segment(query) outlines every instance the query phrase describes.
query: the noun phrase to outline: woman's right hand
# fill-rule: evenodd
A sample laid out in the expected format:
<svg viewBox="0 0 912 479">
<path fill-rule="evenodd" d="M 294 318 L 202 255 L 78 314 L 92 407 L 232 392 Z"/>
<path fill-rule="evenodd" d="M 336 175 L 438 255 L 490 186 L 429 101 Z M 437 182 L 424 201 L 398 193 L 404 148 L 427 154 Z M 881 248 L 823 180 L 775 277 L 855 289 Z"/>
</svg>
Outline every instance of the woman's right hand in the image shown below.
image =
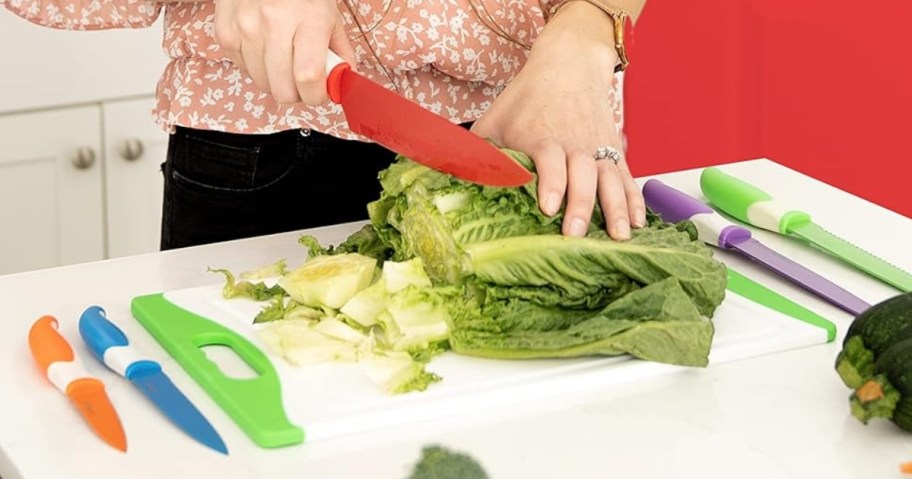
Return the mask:
<svg viewBox="0 0 912 479">
<path fill-rule="evenodd" d="M 301 101 L 310 105 L 324 104 L 328 99 L 325 66 L 327 47 L 351 65 L 356 63 L 355 53 L 347 35 L 335 0 L 215 0 L 215 35 L 226 57 L 249 75 L 257 87 L 272 94 L 278 103 L 289 104 Z"/>
</svg>

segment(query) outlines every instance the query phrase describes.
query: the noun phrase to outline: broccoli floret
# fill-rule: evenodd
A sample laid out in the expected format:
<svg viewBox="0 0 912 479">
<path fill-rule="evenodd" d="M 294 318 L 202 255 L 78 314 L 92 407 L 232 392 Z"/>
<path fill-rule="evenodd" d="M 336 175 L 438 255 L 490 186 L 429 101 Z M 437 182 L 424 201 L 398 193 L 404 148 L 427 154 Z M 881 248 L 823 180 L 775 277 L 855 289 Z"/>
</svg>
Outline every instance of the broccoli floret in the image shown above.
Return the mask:
<svg viewBox="0 0 912 479">
<path fill-rule="evenodd" d="M 438 445 L 430 445 L 422 448 L 422 455 L 408 479 L 489 479 L 489 477 L 478 462 L 470 456 L 464 453 L 453 451 Z"/>
</svg>

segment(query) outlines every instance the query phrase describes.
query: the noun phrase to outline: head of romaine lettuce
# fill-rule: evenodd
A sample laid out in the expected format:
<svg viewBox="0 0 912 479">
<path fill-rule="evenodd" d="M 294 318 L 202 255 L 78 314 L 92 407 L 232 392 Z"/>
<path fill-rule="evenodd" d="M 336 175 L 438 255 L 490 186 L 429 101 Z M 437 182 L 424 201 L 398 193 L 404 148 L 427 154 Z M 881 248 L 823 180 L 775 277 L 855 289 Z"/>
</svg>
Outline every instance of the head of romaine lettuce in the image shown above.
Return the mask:
<svg viewBox="0 0 912 479">
<path fill-rule="evenodd" d="M 383 260 L 404 261 L 419 257 L 434 287 L 460 287 L 464 294 L 450 306 L 450 346 L 458 352 L 489 357 L 553 357 L 627 353 L 647 359 L 678 364 L 705 365 L 713 333 L 711 316 L 724 297 L 727 270 L 713 257 L 711 249 L 697 239 L 692 223 L 668 224 L 650 212 L 647 226 L 633 231 L 631 240 L 620 242 L 607 237 L 602 211 L 596 206 L 585 238 L 561 236 L 562 213 L 549 217 L 539 210 L 535 181 L 518 188 L 499 188 L 473 184 L 436 171 L 401 156 L 379 176 L 383 188 L 380 199 L 368 205 L 370 224 L 334 249 L 334 253 L 357 252 Z M 519 151 L 503 150 L 534 173 L 533 161 Z"/>
<path fill-rule="evenodd" d="M 513 295 L 523 295 L 545 302 L 560 301 L 563 306 L 588 308 L 601 307 L 636 288 L 670 277 L 678 279 L 701 313 L 709 315 L 722 300 L 726 278 L 724 266 L 713 258 L 711 249 L 696 238 L 696 231 L 688 221 L 672 226 L 650 212 L 647 227 L 634 230 L 631 241 L 619 242 L 607 237 L 603 215 L 596 204 L 586 238 L 573 238 L 560 235 L 562 212 L 548 218 L 539 209 L 535 182 L 516 188 L 499 188 L 473 184 L 436 171 L 401 156 L 380 177 L 383 188 L 381 198 L 368 206 L 371 224 L 351 237 L 370 236 L 373 243 L 349 249 L 399 261 L 419 257 L 434 284 L 456 284 L 467 280 L 486 284 L 495 291 L 505 288 Z M 533 163 L 525 154 L 504 148 L 507 154 L 534 172 Z M 555 294 L 561 298 L 544 299 Z"/>
</svg>

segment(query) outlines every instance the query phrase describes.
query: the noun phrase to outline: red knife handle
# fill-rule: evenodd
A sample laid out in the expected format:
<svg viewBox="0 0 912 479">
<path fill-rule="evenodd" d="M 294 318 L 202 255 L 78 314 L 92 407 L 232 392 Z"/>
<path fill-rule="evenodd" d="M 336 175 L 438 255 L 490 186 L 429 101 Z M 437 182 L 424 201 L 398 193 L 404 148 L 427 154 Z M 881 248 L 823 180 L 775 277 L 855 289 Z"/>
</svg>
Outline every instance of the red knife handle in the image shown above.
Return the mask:
<svg viewBox="0 0 912 479">
<path fill-rule="evenodd" d="M 342 76 L 345 70 L 349 70 L 351 66 L 331 51 L 327 50 L 326 66 L 327 82 L 327 89 L 330 100 L 340 105 L 342 93 Z"/>
</svg>

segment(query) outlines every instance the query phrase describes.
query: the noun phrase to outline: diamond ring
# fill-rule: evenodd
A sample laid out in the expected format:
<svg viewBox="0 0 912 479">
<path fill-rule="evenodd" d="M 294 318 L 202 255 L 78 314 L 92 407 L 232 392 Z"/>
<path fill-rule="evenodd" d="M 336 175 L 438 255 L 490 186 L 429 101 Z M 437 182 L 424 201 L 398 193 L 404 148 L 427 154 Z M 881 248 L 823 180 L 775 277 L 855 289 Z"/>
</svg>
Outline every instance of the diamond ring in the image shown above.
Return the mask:
<svg viewBox="0 0 912 479">
<path fill-rule="evenodd" d="M 616 165 L 620 161 L 622 156 L 620 152 L 616 148 L 609 146 L 601 146 L 596 148 L 596 152 L 593 158 L 597 161 L 599 160 L 610 159 Z"/>
</svg>

